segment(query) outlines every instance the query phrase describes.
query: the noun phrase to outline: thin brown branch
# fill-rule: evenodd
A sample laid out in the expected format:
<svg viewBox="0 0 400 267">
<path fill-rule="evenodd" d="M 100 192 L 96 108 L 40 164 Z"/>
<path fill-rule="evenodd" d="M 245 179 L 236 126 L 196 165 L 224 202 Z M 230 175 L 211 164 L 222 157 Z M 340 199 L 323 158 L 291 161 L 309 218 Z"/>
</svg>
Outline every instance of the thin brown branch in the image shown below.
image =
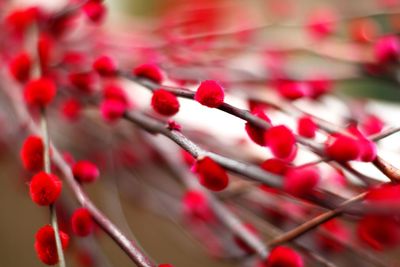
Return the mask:
<svg viewBox="0 0 400 267">
<path fill-rule="evenodd" d="M 268 242 L 268 245 L 272 247 L 291 241 L 297 238 L 314 229 L 320 225 L 340 215 L 344 210 L 346 208 L 355 203 L 360 201 L 365 197 L 366 193 L 362 193 L 342 203 L 339 207 L 335 209 L 321 214 L 293 229 L 287 232 L 282 235 L 275 238 Z"/>
</svg>

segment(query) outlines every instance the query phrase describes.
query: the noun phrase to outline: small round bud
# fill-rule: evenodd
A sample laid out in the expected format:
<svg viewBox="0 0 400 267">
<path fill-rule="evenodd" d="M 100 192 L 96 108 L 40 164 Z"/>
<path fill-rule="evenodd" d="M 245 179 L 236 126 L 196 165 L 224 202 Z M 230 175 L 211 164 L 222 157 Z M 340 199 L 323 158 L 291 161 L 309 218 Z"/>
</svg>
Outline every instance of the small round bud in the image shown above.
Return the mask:
<svg viewBox="0 0 400 267">
<path fill-rule="evenodd" d="M 153 95 L 151 101 L 151 105 L 156 112 L 162 115 L 167 116 L 172 116 L 176 114 L 179 110 L 180 106 L 179 102 L 176 96 L 170 92 L 166 90 L 162 89 L 158 89 L 153 92 Z"/>
<path fill-rule="evenodd" d="M 98 179 L 98 178 L 100 174 L 99 170 L 96 165 L 89 161 L 85 160 L 82 160 L 75 163 L 72 169 L 74 177 L 79 181 L 82 182 L 87 182 L 85 183 L 93 182 Z"/>
<path fill-rule="evenodd" d="M 44 172 L 40 172 L 34 176 L 31 181 L 29 186 L 31 199 L 37 204 L 43 206 L 51 205 L 57 200 L 61 193 L 62 187 L 62 183 L 60 179 L 56 175 L 50 174 Z"/>
<path fill-rule="evenodd" d="M 160 85 L 163 80 L 163 76 L 161 70 L 157 65 L 153 64 L 142 64 L 135 68 L 132 71 L 134 75 L 139 77 L 148 79 Z"/>
<path fill-rule="evenodd" d="M 82 237 L 91 234 L 94 228 L 94 224 L 91 216 L 89 212 L 86 208 L 80 208 L 75 210 L 71 218 L 71 224 L 73 232 L 78 236 Z"/>
<path fill-rule="evenodd" d="M 209 157 L 205 157 L 197 161 L 195 165 L 195 170 L 199 177 L 200 183 L 205 187 L 213 191 L 220 191 L 224 189 L 228 186 L 229 180 L 228 176 L 226 172 L 222 167 Z"/>
<path fill-rule="evenodd" d="M 38 78 L 40 79 L 33 80 L 27 83 L 24 90 L 24 97 L 27 104 L 32 106 L 41 107 L 46 107 L 54 98 L 56 94 L 56 87 L 53 81 L 47 78 Z"/>
<path fill-rule="evenodd" d="M 195 94 L 194 99 L 201 104 L 207 106 L 211 108 L 215 108 L 220 106 L 223 103 L 224 99 L 224 91 L 221 85 L 220 85 L 215 81 L 209 80 L 208 80 L 201 82 L 201 83 L 197 90 Z"/>
<path fill-rule="evenodd" d="M 35 236 L 35 241 L 34 245 L 38 258 L 45 264 L 49 265 L 53 265 L 57 264 L 59 260 L 58 257 L 55 237 L 54 230 L 51 225 L 46 225 L 39 229 Z M 63 231 L 59 231 L 59 235 L 61 240 L 62 248 L 65 249 L 68 247 L 69 240 L 69 236 L 65 233 Z"/>
<path fill-rule="evenodd" d="M 24 168 L 29 171 L 34 172 L 43 169 L 44 161 L 43 155 L 44 153 L 44 145 L 41 138 L 36 136 L 29 136 L 24 142 L 21 149 L 20 154 L 20 155 Z"/>
</svg>

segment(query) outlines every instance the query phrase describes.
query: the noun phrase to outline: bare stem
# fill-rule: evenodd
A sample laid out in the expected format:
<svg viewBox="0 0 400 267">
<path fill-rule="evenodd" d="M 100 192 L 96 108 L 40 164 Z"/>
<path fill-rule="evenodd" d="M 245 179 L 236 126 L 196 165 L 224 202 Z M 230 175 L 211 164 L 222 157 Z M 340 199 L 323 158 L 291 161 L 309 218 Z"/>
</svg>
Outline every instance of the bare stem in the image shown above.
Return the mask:
<svg viewBox="0 0 400 267">
<path fill-rule="evenodd" d="M 268 245 L 272 247 L 291 241 L 301 236 L 309 231 L 314 229 L 320 225 L 340 215 L 344 210 L 348 206 L 361 200 L 365 197 L 366 193 L 362 193 L 342 203 L 339 207 L 335 209 L 321 214 L 293 229 L 275 238 L 268 242 Z"/>
<path fill-rule="evenodd" d="M 45 172 L 49 174 L 51 173 L 50 150 L 50 141 L 48 128 L 46 114 L 44 107 L 41 111 L 41 122 L 42 134 L 44 142 L 44 168 Z M 57 251 L 58 256 L 59 260 L 59 267 L 65 267 L 66 263 L 62 247 L 61 239 L 59 233 L 59 229 L 57 219 L 57 215 L 54 203 L 50 207 L 50 211 L 51 223 L 54 231 Z"/>
</svg>

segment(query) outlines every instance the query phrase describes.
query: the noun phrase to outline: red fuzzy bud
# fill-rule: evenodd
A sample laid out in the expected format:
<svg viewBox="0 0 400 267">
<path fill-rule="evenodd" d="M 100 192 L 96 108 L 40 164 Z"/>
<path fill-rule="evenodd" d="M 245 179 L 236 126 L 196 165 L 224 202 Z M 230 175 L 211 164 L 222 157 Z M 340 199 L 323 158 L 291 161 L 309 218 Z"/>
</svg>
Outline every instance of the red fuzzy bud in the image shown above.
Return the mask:
<svg viewBox="0 0 400 267">
<path fill-rule="evenodd" d="M 283 186 L 285 191 L 290 194 L 299 197 L 304 197 L 312 193 L 313 190 L 318 183 L 320 178 L 319 174 L 317 169 L 313 167 L 305 167 L 303 168 L 293 168 L 287 171 L 284 178 L 284 184 Z"/>
<path fill-rule="evenodd" d="M 100 108 L 101 114 L 103 119 L 107 122 L 114 122 L 121 118 L 125 112 L 127 107 L 126 104 L 118 100 L 112 99 L 107 99 L 103 101 L 102 102 Z"/>
<path fill-rule="evenodd" d="M 297 130 L 299 134 L 300 135 L 307 138 L 314 138 L 316 133 L 316 131 L 318 128 L 316 124 L 312 118 L 308 116 L 304 116 L 300 118 L 299 117 Z"/>
<path fill-rule="evenodd" d="M 283 97 L 289 100 L 295 100 L 303 97 L 309 95 L 310 89 L 310 85 L 304 82 L 298 81 L 279 80 L 276 84 L 276 88 L 278 93 Z"/>
<path fill-rule="evenodd" d="M 163 79 L 162 73 L 160 69 L 157 65 L 153 64 L 143 64 L 133 69 L 133 73 L 134 75 L 139 77 L 148 79 L 156 83 L 161 84 L 161 83 Z"/>
<path fill-rule="evenodd" d="M 186 164 L 187 166 L 191 167 L 196 161 L 194 157 L 188 152 L 187 151 L 182 149 L 181 151 L 181 155 L 182 159 Z"/>
<path fill-rule="evenodd" d="M 83 5 L 82 9 L 83 11 L 89 19 L 91 21 L 95 23 L 101 23 L 104 18 L 106 13 L 106 9 L 103 3 L 100 2 L 95 0 L 89 0 L 88 2 Z"/>
<path fill-rule="evenodd" d="M 318 75 L 307 81 L 310 89 L 309 96 L 314 99 L 317 99 L 322 96 L 328 93 L 332 90 L 333 84 L 332 80 L 322 75 Z"/>
<path fill-rule="evenodd" d="M 399 39 L 395 36 L 387 36 L 380 38 L 375 44 L 374 48 L 374 52 L 376 61 L 380 64 L 384 64 L 397 61 L 398 58 L 400 53 L 400 44 Z"/>
<path fill-rule="evenodd" d="M 381 132 L 384 126 L 384 123 L 378 116 L 374 115 L 371 114 L 366 116 L 361 123 L 361 127 L 363 131 L 366 135 L 371 135 L 376 134 Z"/>
<path fill-rule="evenodd" d="M 31 59 L 28 53 L 24 52 L 21 52 L 21 53 L 14 57 L 9 63 L 9 71 L 12 76 L 18 81 L 21 82 L 25 82 L 29 79 L 31 70 L 31 66 L 32 64 Z"/>
<path fill-rule="evenodd" d="M 208 80 L 201 82 L 201 83 L 197 90 L 195 94 L 194 99 L 201 104 L 207 106 L 211 108 L 214 108 L 218 107 L 223 103 L 224 99 L 224 91 L 222 87 L 215 81 L 209 80 Z"/>
<path fill-rule="evenodd" d="M 283 246 L 278 246 L 273 249 L 270 253 L 268 257 L 265 261 L 262 266 L 269 267 L 303 267 L 304 265 L 302 258 L 297 252 L 290 248 Z"/>
<path fill-rule="evenodd" d="M 120 101 L 120 102 L 128 107 L 129 106 L 129 102 L 124 90 L 119 85 L 113 84 L 109 84 L 105 86 L 103 90 L 103 98 L 107 100 L 113 99 L 114 100 Z"/>
<path fill-rule="evenodd" d="M 71 223 L 72 229 L 75 234 L 79 236 L 86 236 L 93 232 L 94 226 L 94 224 L 91 216 L 89 212 L 86 208 L 80 208 L 76 210 L 75 210 L 71 218 Z"/>
<path fill-rule="evenodd" d="M 54 231 L 53 226 L 47 225 L 39 229 L 35 236 L 35 242 L 34 246 L 38 257 L 42 262 L 48 265 L 54 265 L 59 262 L 58 257 L 56 243 Z M 65 249 L 68 247 L 69 240 L 69 236 L 65 233 L 59 230 L 60 241 L 61 239 L 62 248 Z"/>
<path fill-rule="evenodd" d="M 261 146 L 265 146 L 265 134 L 266 130 L 262 128 L 258 127 L 254 125 L 249 122 L 248 121 L 245 125 L 245 129 L 248 135 L 252 141 Z M 270 125 L 271 121 L 267 115 L 263 112 L 261 108 L 255 108 L 252 112 L 252 114 L 269 123 Z"/>
<path fill-rule="evenodd" d="M 344 162 L 352 160 L 356 160 L 360 156 L 361 150 L 358 140 L 348 136 L 338 134 L 334 136 L 331 136 L 328 140 L 325 145 L 325 151 L 327 156 L 335 160 L 340 162 Z"/>
<path fill-rule="evenodd" d="M 30 195 L 33 201 L 34 202 L 39 205 L 44 206 L 50 205 L 54 203 L 58 198 L 61 192 L 62 186 L 62 182 L 57 176 L 52 174 L 48 174 L 44 172 L 40 172 L 33 177 L 29 185 L 30 189 Z"/>
<path fill-rule="evenodd" d="M 42 73 L 46 73 L 50 64 L 50 62 L 53 58 L 54 45 L 54 41 L 52 37 L 51 37 L 47 34 L 42 33 L 39 37 L 37 46 L 39 59 L 40 67 L 41 67 Z"/>
<path fill-rule="evenodd" d="M 375 188 L 371 189 L 365 197 L 367 201 L 376 203 L 385 204 L 395 203 L 400 202 L 400 185 L 396 184 L 398 185 L 385 185 Z"/>
<path fill-rule="evenodd" d="M 397 216 L 368 214 L 358 222 L 357 233 L 360 240 L 371 247 L 376 250 L 382 250 L 396 246 L 400 243 L 400 225 Z M 400 199 L 400 185 L 385 185 L 371 189 L 365 197 L 366 201 L 373 204 L 378 204 L 384 206 L 399 203 Z"/>
<path fill-rule="evenodd" d="M 188 218 L 192 220 L 200 220 L 208 222 L 214 219 L 214 215 L 210 207 L 207 199 L 203 192 L 194 190 L 186 192 L 182 200 L 183 208 L 183 214 Z"/>
<path fill-rule="evenodd" d="M 359 144 L 360 148 L 360 156 L 359 160 L 363 161 L 364 162 L 371 162 L 376 159 L 377 154 L 377 150 L 376 145 L 374 142 L 364 138 L 360 138 Z"/>
<path fill-rule="evenodd" d="M 400 225 L 398 221 L 392 216 L 367 215 L 358 222 L 357 230 L 357 234 L 360 240 L 367 245 L 376 250 L 380 251 L 386 248 L 392 248 L 396 246 L 400 243 Z"/>
<path fill-rule="evenodd" d="M 169 264 L 159 264 L 158 267 L 175 267 L 173 265 Z"/>
<path fill-rule="evenodd" d="M 280 159 L 275 158 L 271 158 L 264 161 L 260 166 L 263 169 L 271 173 L 278 175 L 283 175 L 286 173 L 290 166 L 289 165 L 287 162 Z"/>
<path fill-rule="evenodd" d="M 61 105 L 61 112 L 64 117 L 65 118 L 70 121 L 75 121 L 80 118 L 81 110 L 82 108 L 80 103 L 77 99 L 73 98 L 72 98 L 65 100 Z"/>
<path fill-rule="evenodd" d="M 40 79 L 33 80 L 27 83 L 24 90 L 24 96 L 25 100 L 28 104 L 32 106 L 43 107 L 47 106 L 54 98 L 56 94 L 56 87 L 53 81 L 49 79 L 45 78 L 38 78 Z"/>
<path fill-rule="evenodd" d="M 278 125 L 280 126 L 275 126 L 270 128 L 266 133 L 265 137 L 267 144 L 274 156 L 283 159 L 287 159 L 296 152 L 296 141 L 294 135 L 290 129 L 283 125 Z"/>
<path fill-rule="evenodd" d="M 170 92 L 166 90 L 162 89 L 158 89 L 153 92 L 152 100 L 151 98 L 151 104 L 154 110 L 158 113 L 162 115 L 168 116 L 172 116 L 176 114 L 179 110 L 180 106 L 179 102 L 176 96 Z"/>
<path fill-rule="evenodd" d="M 117 73 L 117 67 L 115 63 L 110 57 L 106 56 L 101 56 L 94 61 L 93 65 L 93 69 L 100 75 L 106 77 L 111 77 L 116 75 Z"/>
<path fill-rule="evenodd" d="M 76 179 L 81 182 L 93 182 L 98 179 L 100 173 L 99 170 L 96 165 L 89 161 L 83 160 L 81 160 L 74 164 L 73 169 L 72 167 L 73 174 L 75 178 Z"/>
<path fill-rule="evenodd" d="M 213 191 L 220 191 L 224 189 L 228 186 L 229 179 L 227 174 L 225 170 L 218 164 L 215 161 L 208 157 L 204 157 L 204 158 L 196 161 L 195 170 L 198 174 L 200 183 L 207 188 Z"/>
<path fill-rule="evenodd" d="M 336 17 L 332 10 L 328 9 L 320 9 L 315 11 L 314 12 L 314 13 L 310 15 L 309 20 L 307 26 L 309 32 L 312 37 L 316 39 L 320 39 L 328 36 L 332 34 L 335 30 L 335 21 Z"/>
<path fill-rule="evenodd" d="M 90 93 L 93 91 L 92 86 L 94 82 L 94 77 L 92 73 L 90 72 L 78 72 L 74 73 L 70 73 L 68 76 L 69 82 L 75 87 L 81 91 L 85 93 Z"/>
<path fill-rule="evenodd" d="M 30 171 L 34 172 L 43 169 L 44 161 L 43 155 L 44 151 L 44 145 L 41 138 L 40 138 L 36 136 L 29 136 L 24 142 L 20 152 L 20 155 L 24 168 Z"/>
<path fill-rule="evenodd" d="M 341 243 L 347 243 L 349 240 L 350 234 L 346 227 L 337 220 L 333 219 L 325 223 L 320 226 L 320 229 L 324 230 L 328 234 L 324 234 L 321 232 L 317 232 L 315 236 L 316 242 L 321 248 L 327 251 L 338 252 L 342 251 L 344 247 Z M 336 238 L 335 239 L 329 236 L 328 233 Z M 338 242 L 340 240 L 341 242 Z"/>
<path fill-rule="evenodd" d="M 28 8 L 12 10 L 6 17 L 5 19 L 6 25 L 10 27 L 10 29 L 18 33 L 23 33 L 27 28 L 33 24 L 38 15 L 38 9 L 33 7 Z"/>
</svg>

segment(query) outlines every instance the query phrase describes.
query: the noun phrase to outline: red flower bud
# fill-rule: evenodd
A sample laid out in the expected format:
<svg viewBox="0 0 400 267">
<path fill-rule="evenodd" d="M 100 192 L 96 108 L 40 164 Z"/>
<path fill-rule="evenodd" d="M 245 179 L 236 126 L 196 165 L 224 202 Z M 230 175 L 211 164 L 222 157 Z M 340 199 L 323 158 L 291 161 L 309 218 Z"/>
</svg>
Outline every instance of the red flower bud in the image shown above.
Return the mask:
<svg viewBox="0 0 400 267">
<path fill-rule="evenodd" d="M 151 104 L 154 110 L 158 113 L 162 115 L 168 116 L 172 116 L 176 114 L 179 110 L 180 106 L 179 102 L 176 96 L 172 93 L 166 90 L 162 89 L 158 89 L 153 92 L 152 100 L 151 98 Z"/>
<path fill-rule="evenodd" d="M 316 124 L 312 118 L 308 116 L 304 116 L 300 118 L 299 117 L 297 130 L 299 134 L 300 135 L 307 138 L 314 138 L 316 133 L 316 131 L 318 128 Z"/>
<path fill-rule="evenodd" d="M 32 106 L 43 107 L 47 106 L 54 98 L 56 94 L 56 87 L 53 81 L 49 79 L 45 78 L 38 78 L 40 79 L 33 80 L 27 83 L 24 90 L 24 94 L 25 100 L 28 104 Z"/>
<path fill-rule="evenodd" d="M 289 169 L 285 175 L 284 179 L 284 183 L 283 187 L 286 192 L 292 195 L 299 197 L 304 197 L 312 193 L 313 190 L 319 182 L 320 176 L 317 169 L 314 167 L 305 167 L 303 168 L 295 168 Z"/>
<path fill-rule="evenodd" d="M 6 16 L 5 21 L 10 28 L 14 31 L 18 33 L 23 33 L 27 28 L 33 24 L 38 15 L 38 9 L 36 8 L 30 7 L 32 8 L 19 9 L 13 10 Z"/>
<path fill-rule="evenodd" d="M 92 86 L 94 82 L 94 77 L 92 73 L 90 72 L 77 72 L 73 73 L 70 73 L 68 76 L 69 82 L 75 87 L 81 91 L 85 93 L 91 93 L 93 90 Z"/>
<path fill-rule="evenodd" d="M 376 159 L 377 153 L 376 144 L 372 141 L 369 140 L 365 138 L 360 138 L 359 142 L 360 150 L 360 156 L 359 160 L 363 161 L 364 162 L 370 162 Z"/>
<path fill-rule="evenodd" d="M 190 153 L 185 150 L 182 149 L 181 151 L 181 155 L 182 159 L 186 164 L 186 165 L 190 167 L 194 164 L 196 160 L 195 159 Z"/>
<path fill-rule="evenodd" d="M 115 84 L 109 84 L 105 86 L 103 90 L 103 98 L 107 100 L 108 100 L 112 99 L 117 100 L 124 104 L 128 107 L 129 106 L 128 99 L 123 89 L 119 85 Z"/>
<path fill-rule="evenodd" d="M 384 185 L 379 187 L 371 189 L 366 196 L 366 200 L 370 202 L 383 204 L 387 203 L 387 204 L 400 202 L 400 185 Z"/>
<path fill-rule="evenodd" d="M 29 171 L 35 172 L 40 170 L 43 169 L 44 161 L 43 155 L 44 153 L 44 145 L 41 138 L 40 138 L 36 136 L 29 136 L 24 142 L 20 152 L 20 155 L 24 168 L 28 170 Z"/>
<path fill-rule="evenodd" d="M 359 221 L 357 228 L 357 234 L 359 239 L 365 244 L 376 250 L 380 251 L 386 248 L 392 248 L 396 246 L 400 243 L 400 225 L 398 221 L 392 216 L 367 215 Z"/>
<path fill-rule="evenodd" d="M 395 36 L 386 36 L 381 38 L 375 43 L 374 48 L 374 52 L 376 61 L 380 64 L 384 64 L 397 61 L 398 58 L 400 53 L 400 44 L 399 39 Z"/>
<path fill-rule="evenodd" d="M 245 125 L 245 129 L 248 135 L 252 141 L 261 146 L 265 146 L 266 145 L 265 138 L 265 134 L 266 130 L 262 128 L 258 127 L 254 125 L 249 122 L 248 121 Z M 252 114 L 269 123 L 271 123 L 271 121 L 267 115 L 259 108 L 255 108 L 252 112 Z"/>
<path fill-rule="evenodd" d="M 344 248 L 341 243 L 342 242 L 347 243 L 349 240 L 350 234 L 346 227 L 337 220 L 333 219 L 321 225 L 319 228 L 330 234 L 341 241 L 339 242 L 328 235 L 321 232 L 317 232 L 315 236 L 316 242 L 321 248 L 327 251 L 338 252 L 342 251 Z"/>
<path fill-rule="evenodd" d="M 276 88 L 278 93 L 283 97 L 289 100 L 296 100 L 308 95 L 309 95 L 310 91 L 310 87 L 307 83 L 299 81 L 278 80 L 276 84 Z"/>
<path fill-rule="evenodd" d="M 65 118 L 69 121 L 75 121 L 79 119 L 81 112 L 82 107 L 81 106 L 80 102 L 76 99 L 75 98 L 71 98 L 66 100 L 61 104 L 61 112 L 64 117 Z"/>
<path fill-rule="evenodd" d="M 159 264 L 158 267 L 175 267 L 173 265 L 169 264 Z"/>
<path fill-rule="evenodd" d="M 204 157 L 203 159 L 197 160 L 195 166 L 195 170 L 198 174 L 200 183 L 207 188 L 213 191 L 220 191 L 224 189 L 228 186 L 229 179 L 227 174 L 225 170 L 218 164 L 215 161 L 208 157 Z"/>
<path fill-rule="evenodd" d="M 107 10 L 103 3 L 100 2 L 95 0 L 89 0 L 88 2 L 83 5 L 82 9 L 83 11 L 89 19 L 91 21 L 95 23 L 101 23 L 105 16 Z"/>
<path fill-rule="evenodd" d="M 28 53 L 24 52 L 21 52 L 21 53 L 15 56 L 9 63 L 9 71 L 12 76 L 18 81 L 21 82 L 25 82 L 29 79 L 31 70 L 31 66 L 32 64 L 31 59 Z"/>
<path fill-rule="evenodd" d="M 289 165 L 287 162 L 280 159 L 275 158 L 271 158 L 264 161 L 260 166 L 263 169 L 271 173 L 278 175 L 285 175 L 285 174 L 288 170 L 290 166 Z"/>
<path fill-rule="evenodd" d="M 381 132 L 384 126 L 384 123 L 378 116 L 370 114 L 365 117 L 361 123 L 361 127 L 363 131 L 366 135 L 371 135 L 376 134 Z"/>
<path fill-rule="evenodd" d="M 319 39 L 324 38 L 332 34 L 335 30 L 336 26 L 335 21 L 336 17 L 332 10 L 328 9 L 320 9 L 315 11 L 310 15 L 309 20 L 307 26 L 309 33 L 314 39 Z"/>
<path fill-rule="evenodd" d="M 317 75 L 309 80 L 308 79 L 309 92 L 309 96 L 314 99 L 317 99 L 322 96 L 328 93 L 332 90 L 333 84 L 332 80 L 329 79 L 329 78 L 322 75 Z"/>
<path fill-rule="evenodd" d="M 93 63 L 93 68 L 100 76 L 109 77 L 115 76 L 117 73 L 117 67 L 115 63 L 110 57 L 106 56 L 100 56 L 100 57 L 96 59 Z"/>
<path fill-rule="evenodd" d="M 100 173 L 99 170 L 96 165 L 89 161 L 83 160 L 81 160 L 74 164 L 73 169 L 72 167 L 73 174 L 75 178 L 76 179 L 81 182 L 93 182 L 98 179 Z"/>
<path fill-rule="evenodd" d="M 201 83 L 197 90 L 195 94 L 194 99 L 201 104 L 207 106 L 211 108 L 215 108 L 220 106 L 223 103 L 224 99 L 224 91 L 222 87 L 215 81 L 211 80 L 207 80 L 202 82 Z"/>
<path fill-rule="evenodd" d="M 340 162 L 344 162 L 358 159 L 361 153 L 361 149 L 358 140 L 348 136 L 337 134 L 338 135 L 331 136 L 328 140 L 325 145 L 325 152 L 327 156 L 335 160 Z"/>
<path fill-rule="evenodd" d="M 86 208 L 80 208 L 75 210 L 71 218 L 71 224 L 73 232 L 77 235 L 82 237 L 91 234 L 94 228 L 94 224 L 91 216 L 89 212 Z"/>
<path fill-rule="evenodd" d="M 296 141 L 294 135 L 290 129 L 283 125 L 278 125 L 270 128 L 266 133 L 265 137 L 267 144 L 274 156 L 283 159 L 289 158 L 292 154 L 296 152 Z"/>
<path fill-rule="evenodd" d="M 37 46 L 39 59 L 40 66 L 43 73 L 46 73 L 50 64 L 50 62 L 53 58 L 54 45 L 54 41 L 52 37 L 51 37 L 47 34 L 42 33 L 39 37 Z"/>
<path fill-rule="evenodd" d="M 153 64 L 143 64 L 133 69 L 133 73 L 134 75 L 139 77 L 148 79 L 156 83 L 161 84 L 162 80 L 163 82 L 163 77 L 162 73 L 160 69 L 157 65 Z"/>
<path fill-rule="evenodd" d="M 304 265 L 302 258 L 297 252 L 292 249 L 288 247 L 282 246 L 278 246 L 273 249 L 270 253 L 268 257 L 265 261 L 263 266 L 268 267 L 303 267 Z"/>
<path fill-rule="evenodd" d="M 62 183 L 60 179 L 56 175 L 50 174 L 44 172 L 40 172 L 33 177 L 29 185 L 30 189 L 30 194 L 32 201 L 39 205 L 44 206 L 53 204 L 58 198 L 61 192 L 62 187 Z"/>
<path fill-rule="evenodd" d="M 38 257 L 42 262 L 48 265 L 54 265 L 59 262 L 57 251 L 55 236 L 53 227 L 49 225 L 46 225 L 39 229 L 35 236 L 35 242 L 34 246 Z M 69 237 L 65 232 L 59 231 L 62 247 L 65 250 L 68 246 L 69 241 Z"/>
<path fill-rule="evenodd" d="M 209 222 L 214 219 L 214 215 L 210 207 L 207 199 L 203 192 L 194 190 L 191 190 L 186 192 L 182 200 L 183 210 L 184 215 L 191 220 L 201 220 L 207 222 Z"/>
<path fill-rule="evenodd" d="M 103 119 L 107 122 L 114 122 L 121 118 L 125 112 L 126 110 L 126 104 L 118 100 L 112 99 L 107 99 L 103 101 L 102 102 L 100 108 L 101 114 Z"/>
</svg>

